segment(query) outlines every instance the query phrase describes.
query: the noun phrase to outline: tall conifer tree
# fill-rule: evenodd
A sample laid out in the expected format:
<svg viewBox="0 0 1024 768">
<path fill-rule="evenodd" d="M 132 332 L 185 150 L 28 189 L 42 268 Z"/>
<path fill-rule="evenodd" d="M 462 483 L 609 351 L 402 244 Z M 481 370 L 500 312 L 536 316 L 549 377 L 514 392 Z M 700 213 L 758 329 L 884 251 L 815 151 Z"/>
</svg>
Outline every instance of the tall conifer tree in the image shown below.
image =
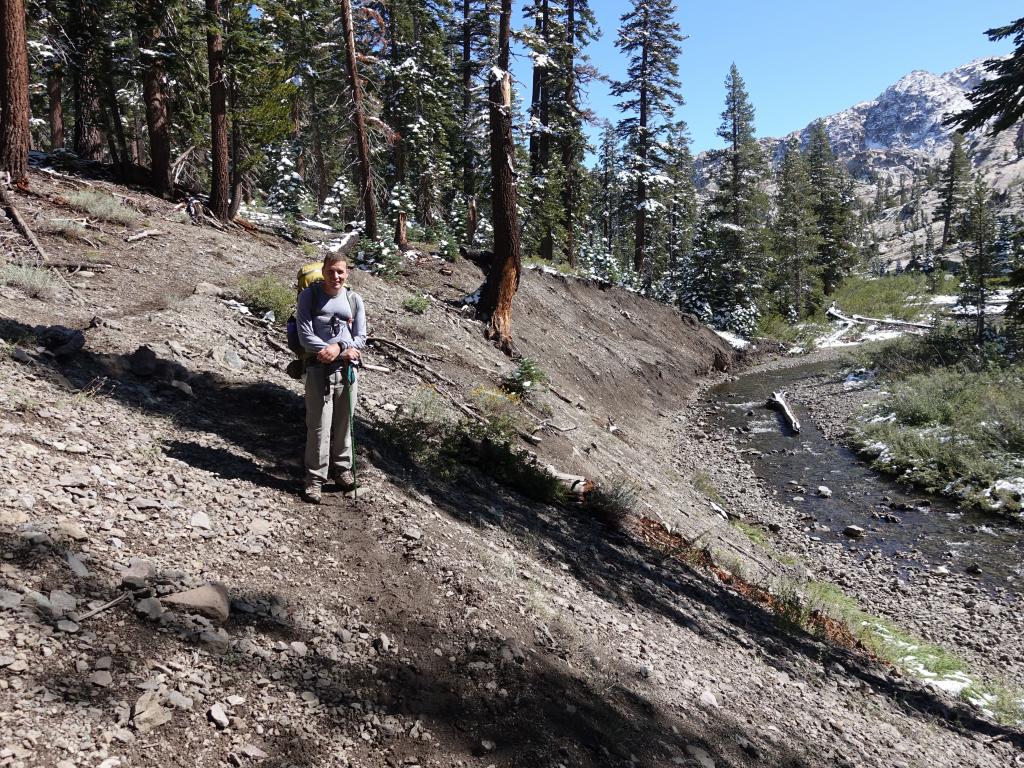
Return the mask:
<svg viewBox="0 0 1024 768">
<path fill-rule="evenodd" d="M 627 75 L 624 80 L 613 82 L 611 93 L 624 99 L 617 106 L 628 115 L 619 123 L 618 130 L 625 143 L 628 154 L 628 167 L 633 189 L 631 202 L 634 220 L 633 267 L 638 274 L 642 274 L 651 255 L 648 239 L 648 214 L 659 206 L 651 196 L 652 188 L 658 184 L 664 159 L 658 140 L 673 117 L 675 107 L 682 104 L 677 61 L 681 53 L 682 33 L 674 18 L 675 7 L 672 0 L 634 0 L 634 6 L 621 17 L 616 46 L 627 58 Z"/>
</svg>

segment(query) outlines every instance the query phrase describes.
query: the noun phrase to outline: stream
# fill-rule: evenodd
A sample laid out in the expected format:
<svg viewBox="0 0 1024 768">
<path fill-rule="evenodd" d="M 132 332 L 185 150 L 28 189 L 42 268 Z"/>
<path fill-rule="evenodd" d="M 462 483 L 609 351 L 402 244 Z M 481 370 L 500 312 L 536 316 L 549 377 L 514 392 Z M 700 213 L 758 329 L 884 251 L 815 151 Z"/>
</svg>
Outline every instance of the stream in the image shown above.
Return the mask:
<svg viewBox="0 0 1024 768">
<path fill-rule="evenodd" d="M 978 578 L 977 586 L 990 590 L 999 588 L 1018 597 L 1024 590 L 1024 530 L 999 517 L 958 508 L 953 501 L 901 486 L 892 479 L 877 472 L 845 447 L 828 441 L 797 397 L 789 401 L 803 429 L 798 436 L 791 432 L 779 413 L 764 406 L 769 395 L 776 390 L 792 391 L 796 383 L 824 374 L 839 374 L 838 362 L 819 363 L 748 374 L 714 388 L 707 397 L 727 427 L 736 430 L 738 445 L 759 476 L 778 492 L 778 498 L 796 509 L 809 537 L 815 541 L 840 542 L 863 558 L 884 556 L 896 565 L 902 578 L 911 581 L 923 572 L 967 573 Z M 863 529 L 863 538 L 851 538 L 843 533 L 850 524 Z M 820 485 L 833 491 L 830 499 L 818 493 Z"/>
</svg>

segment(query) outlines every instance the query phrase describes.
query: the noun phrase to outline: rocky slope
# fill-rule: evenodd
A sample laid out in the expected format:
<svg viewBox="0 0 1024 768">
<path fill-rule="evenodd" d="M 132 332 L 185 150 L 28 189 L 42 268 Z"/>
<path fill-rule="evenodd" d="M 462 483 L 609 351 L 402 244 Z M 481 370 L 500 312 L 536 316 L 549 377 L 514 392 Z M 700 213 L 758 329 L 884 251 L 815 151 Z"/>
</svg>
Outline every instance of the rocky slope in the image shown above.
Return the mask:
<svg viewBox="0 0 1024 768">
<path fill-rule="evenodd" d="M 304 505 L 295 496 L 303 420 L 299 384 L 284 376 L 278 334 L 241 314 L 216 294 L 247 274 L 275 274 L 288 281 L 308 254 L 269 235 L 189 226 L 167 203 L 95 182 L 32 175 L 32 194 L 17 199 L 34 227 L 68 215 L 66 195 L 87 187 L 121 196 L 138 214 L 127 226 L 89 219 L 88 241 L 43 240 L 66 267 L 55 296 L 39 299 L 12 285 L 0 290 L 0 705 L 0 766 L 268 765 L 291 766 L 1007 766 L 1020 756 L 1022 736 L 847 649 L 794 630 L 697 561 L 684 562 L 630 529 L 616 532 L 577 509 L 533 504 L 470 468 L 453 479 L 416 470 L 395 457 L 385 425 L 427 389 L 442 403 L 471 402 L 475 388 L 493 388 L 512 365 L 481 339 L 480 328 L 457 305 L 480 279 L 473 265 L 411 259 L 395 281 L 358 272 L 353 280 L 370 305 L 372 333 L 416 352 L 411 356 L 382 344 L 361 384 L 358 439 L 364 493 L 357 501 L 331 494 L 321 508 Z M 635 511 L 705 543 L 715 556 L 767 582 L 787 574 L 724 521 L 700 487 L 702 476 L 720 477 L 732 507 L 748 513 L 767 498 L 727 436 L 704 424 L 693 396 L 729 364 L 729 352 L 715 336 L 658 305 L 621 291 L 529 272 L 517 297 L 515 329 L 524 353 L 539 361 L 552 382 L 518 417 L 543 440 L 522 446 L 560 469 L 599 479 L 627 477 L 643 491 Z M 2 219 L 0 237 L 11 260 L 34 257 Z M 413 293 L 432 297 L 422 317 L 400 308 Z M 163 234 L 127 242 L 144 228 Z"/>
</svg>

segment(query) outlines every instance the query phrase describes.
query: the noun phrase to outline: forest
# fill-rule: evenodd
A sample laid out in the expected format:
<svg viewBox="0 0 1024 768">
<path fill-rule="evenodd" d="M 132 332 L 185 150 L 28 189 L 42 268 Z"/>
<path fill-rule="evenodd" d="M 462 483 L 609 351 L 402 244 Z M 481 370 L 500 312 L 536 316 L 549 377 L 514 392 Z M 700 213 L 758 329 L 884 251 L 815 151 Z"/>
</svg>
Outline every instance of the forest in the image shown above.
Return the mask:
<svg viewBox="0 0 1024 768">
<path fill-rule="evenodd" d="M 887 206 L 910 204 L 912 220 L 926 232 L 906 268 L 935 273 L 953 247 L 965 267 L 961 289 L 966 305 L 984 306 L 991 279 L 1010 276 L 1024 244 L 1019 217 L 996 216 L 996 195 L 979 174 L 976 182 L 959 133 L 952 152 L 894 188 L 891 176 L 877 177 L 873 201 L 858 193 L 848 168 L 835 156 L 823 121 L 774 150 L 757 136 L 754 107 L 736 65 L 726 73 L 719 134 L 724 146 L 695 158 L 679 110 L 684 98 L 678 64 L 685 41 L 672 0 L 635 2 L 623 12 L 617 30 L 599 30 L 587 0 L 532 0 L 514 20 L 512 2 L 405 0 L 366 2 L 80 0 L 4 0 L 4 126 L 5 165 L 15 181 L 25 176 L 28 147 L 46 153 L 55 167 L 99 166 L 119 180 L 147 186 L 159 196 L 200 199 L 209 218 L 225 222 L 262 210 L 287 221 L 312 220 L 363 233 L 359 251 L 365 264 L 392 270 L 410 243 L 422 243 L 452 260 L 461 248 L 495 254 L 499 268 L 481 311 L 487 318 L 498 299 L 498 273 L 516 280 L 522 258 L 627 286 L 688 311 L 714 327 L 751 337 L 771 320 L 794 323 L 822 311 L 848 274 L 886 269 L 872 225 Z M 619 111 L 618 121 L 600 120 L 587 105 L 588 86 L 609 78 L 588 58 L 588 45 L 602 34 L 610 34 L 628 66 L 625 79 L 609 83 Z M 935 238 L 920 199 L 930 189 L 938 193 L 941 237 Z M 530 82 L 512 80 L 509 54 L 530 59 Z M 994 33 L 1021 34 L 1011 26 Z"/>
</svg>

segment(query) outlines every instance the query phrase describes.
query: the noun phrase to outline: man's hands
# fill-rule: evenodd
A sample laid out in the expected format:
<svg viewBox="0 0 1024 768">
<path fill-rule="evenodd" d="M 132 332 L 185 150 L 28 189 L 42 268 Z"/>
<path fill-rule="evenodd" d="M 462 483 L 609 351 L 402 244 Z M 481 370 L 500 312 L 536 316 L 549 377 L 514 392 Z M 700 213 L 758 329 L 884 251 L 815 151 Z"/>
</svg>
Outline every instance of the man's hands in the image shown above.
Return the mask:
<svg viewBox="0 0 1024 768">
<path fill-rule="evenodd" d="M 322 349 L 317 353 L 316 358 L 319 363 L 329 363 L 333 362 L 340 357 L 345 362 L 351 362 L 360 358 L 359 350 L 353 348 L 349 348 L 343 351 L 338 343 L 333 343 Z"/>
</svg>

